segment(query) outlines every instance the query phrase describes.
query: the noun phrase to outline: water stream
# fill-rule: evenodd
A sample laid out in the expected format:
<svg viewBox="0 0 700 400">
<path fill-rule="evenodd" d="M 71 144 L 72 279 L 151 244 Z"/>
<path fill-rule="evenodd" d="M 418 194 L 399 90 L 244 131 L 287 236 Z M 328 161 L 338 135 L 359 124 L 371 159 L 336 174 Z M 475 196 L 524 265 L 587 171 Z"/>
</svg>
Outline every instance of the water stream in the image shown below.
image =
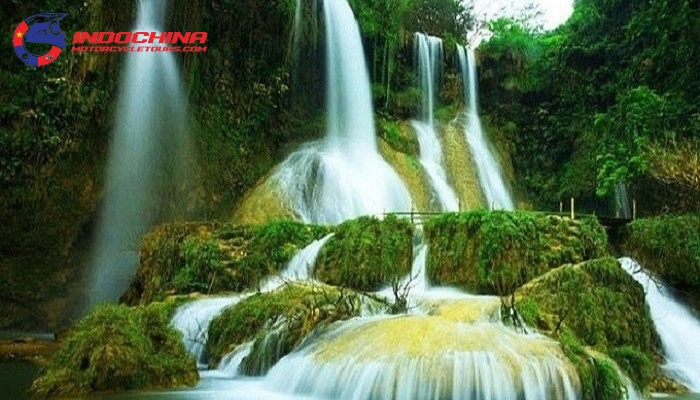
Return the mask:
<svg viewBox="0 0 700 400">
<path fill-rule="evenodd" d="M 473 50 L 458 45 L 458 51 L 464 86 L 465 100 L 468 105 L 467 123 L 465 129 L 466 138 L 472 153 L 477 170 L 477 174 L 489 209 L 514 210 L 514 204 L 506 184 L 501 167 L 491 149 L 479 116 L 476 59 Z"/>
<path fill-rule="evenodd" d="M 414 33 L 415 50 L 422 93 L 421 119 L 412 121 L 412 125 L 416 133 L 420 149 L 420 156 L 419 160 L 428 177 L 433 193 L 432 203 L 437 203 L 434 208 L 446 211 L 459 211 L 459 201 L 455 192 L 451 186 L 444 168 L 442 146 L 436 132 L 434 117 L 435 102 L 440 80 L 443 57 L 443 43 L 441 39 L 420 33 Z"/>
<path fill-rule="evenodd" d="M 116 107 L 115 126 L 109 152 L 105 192 L 90 260 L 90 285 L 85 306 L 86 311 L 101 302 L 115 302 L 127 287 L 136 269 L 138 239 L 159 219 L 165 198 L 179 198 L 173 193 L 182 191 L 182 185 L 193 180 L 184 162 L 194 153 L 189 147 L 186 118 L 187 106 L 174 54 L 169 52 L 127 53 Z M 166 1 L 144 0 L 139 2 L 137 18 L 133 31 L 163 31 Z"/>
<path fill-rule="evenodd" d="M 320 223 L 337 223 L 362 215 L 379 215 L 386 212 L 411 210 L 412 204 L 410 194 L 398 175 L 379 153 L 377 147 L 369 77 L 358 27 L 351 9 L 345 0 L 323 1 L 326 50 L 326 133 L 323 139 L 308 143 L 292 154 L 280 165 L 272 180 L 280 196 L 288 203 L 302 221 Z"/>
<path fill-rule="evenodd" d="M 689 309 L 673 297 L 671 289 L 644 269 L 641 265 L 631 258 L 624 258 L 620 259 L 621 266 L 636 280 L 644 287 L 647 301 L 655 327 L 661 339 L 666 361 L 663 367 L 668 375 L 689 387 L 694 392 L 700 392 L 700 319 Z"/>
</svg>

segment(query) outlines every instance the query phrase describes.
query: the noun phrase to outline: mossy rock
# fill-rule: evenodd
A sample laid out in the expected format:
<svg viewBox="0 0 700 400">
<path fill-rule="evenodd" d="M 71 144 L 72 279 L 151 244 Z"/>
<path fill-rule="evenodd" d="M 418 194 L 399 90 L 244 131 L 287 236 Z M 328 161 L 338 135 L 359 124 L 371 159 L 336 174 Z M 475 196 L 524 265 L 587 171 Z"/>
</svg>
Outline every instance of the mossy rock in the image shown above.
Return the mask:
<svg viewBox="0 0 700 400">
<path fill-rule="evenodd" d="M 210 364 L 216 365 L 224 355 L 231 352 L 244 343 L 254 341 L 250 355 L 244 358 L 241 365 L 241 372 L 247 375 L 263 375 L 281 358 L 293 350 L 315 329 L 339 320 L 343 320 L 359 315 L 362 307 L 359 295 L 350 290 L 319 284 L 309 284 L 295 283 L 286 285 L 272 292 L 256 294 L 244 300 L 235 306 L 225 310 L 210 323 L 207 348 Z"/>
<path fill-rule="evenodd" d="M 139 269 L 123 300 L 129 304 L 144 304 L 163 299 L 169 295 L 199 292 L 210 294 L 222 292 L 238 292 L 256 288 L 266 276 L 279 272 L 298 251 L 310 243 L 326 235 L 331 228 L 284 220 L 274 221 L 262 226 L 245 226 L 215 223 L 172 223 L 159 226 L 142 239 Z"/>
<path fill-rule="evenodd" d="M 328 284 L 347 287 L 361 291 L 374 291 L 398 281 L 411 272 L 413 228 L 409 220 L 389 215 L 382 220 L 372 217 L 363 217 L 342 223 L 335 228 L 335 235 L 330 238 L 319 254 L 314 277 Z"/>
<path fill-rule="evenodd" d="M 382 119 L 378 119 L 378 136 L 386 142 L 395 150 L 404 154 L 418 157 L 420 152 L 419 147 L 419 143 L 409 123 L 405 122 L 390 121 Z"/>
<path fill-rule="evenodd" d="M 33 383 L 31 391 L 38 397 L 63 397 L 83 395 L 97 391 L 122 391 L 140 389 L 155 389 L 191 386 L 197 382 L 198 376 L 195 360 L 189 355 L 182 344 L 181 335 L 170 326 L 170 317 L 176 304 L 155 303 L 145 307 L 132 308 L 122 305 L 106 305 L 97 307 L 92 313 L 77 323 L 69 332 L 49 365 Z"/>
<path fill-rule="evenodd" d="M 625 254 L 636 259 L 645 267 L 656 274 L 669 284 L 679 289 L 700 294 L 700 214 L 681 216 L 668 216 L 636 220 L 626 226 L 622 233 L 622 249 Z"/>
<path fill-rule="evenodd" d="M 652 361 L 659 345 L 642 287 L 622 269 L 616 259 L 608 257 L 589 261 L 574 265 L 564 265 L 533 280 L 514 292 L 515 307 L 528 325 L 559 338 L 565 346 L 569 341 L 572 347 L 570 351 L 576 353 L 574 344 L 591 347 L 613 358 L 633 381 L 640 387 L 645 388 L 653 378 L 654 370 Z"/>
<path fill-rule="evenodd" d="M 554 268 L 567 263 L 575 263 L 607 255 L 607 238 L 603 227 L 593 218 L 577 220 L 539 213 L 519 211 L 515 212 L 477 210 L 472 212 L 444 214 L 427 220 L 424 225 L 429 248 L 427 271 L 429 279 L 435 284 L 460 287 L 472 293 L 505 295 L 530 280 Z"/>
</svg>

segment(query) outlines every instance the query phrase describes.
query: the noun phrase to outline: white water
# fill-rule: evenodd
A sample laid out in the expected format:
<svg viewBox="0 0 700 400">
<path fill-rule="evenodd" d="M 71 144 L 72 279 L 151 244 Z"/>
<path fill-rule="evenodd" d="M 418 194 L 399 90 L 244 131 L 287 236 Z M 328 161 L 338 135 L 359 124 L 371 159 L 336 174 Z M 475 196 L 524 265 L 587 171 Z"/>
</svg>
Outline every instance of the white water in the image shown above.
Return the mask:
<svg viewBox="0 0 700 400">
<path fill-rule="evenodd" d="M 670 377 L 676 379 L 690 388 L 693 392 L 700 392 L 700 319 L 681 303 L 674 299 L 669 288 L 646 272 L 641 265 L 631 258 L 621 258 L 620 262 L 623 268 L 637 281 L 644 287 L 647 301 L 655 327 L 661 339 L 666 359 L 664 369 Z"/>
<path fill-rule="evenodd" d="M 465 129 L 466 138 L 472 152 L 476 166 L 481 188 L 486 198 L 488 208 L 493 209 L 514 210 L 514 204 L 508 189 L 500 166 L 491 150 L 479 117 L 476 66 L 475 56 L 473 50 L 458 46 L 458 50 L 463 80 L 465 96 L 468 107 L 467 123 Z"/>
<path fill-rule="evenodd" d="M 433 201 L 437 203 L 438 208 L 445 211 L 459 211 L 459 201 L 453 189 L 450 185 L 443 165 L 442 146 L 435 130 L 434 112 L 436 95 L 439 84 L 443 55 L 443 43 L 441 39 L 420 33 L 414 33 L 415 50 L 418 61 L 418 69 L 422 92 L 422 113 L 420 121 L 412 121 L 412 125 L 416 133 L 420 149 L 420 156 L 419 160 L 429 179 L 434 195 Z"/>
<path fill-rule="evenodd" d="M 262 287 L 262 292 L 268 292 L 276 289 L 285 283 L 295 281 L 309 281 L 313 269 L 321 249 L 325 244 L 334 234 L 329 234 L 322 238 L 314 241 L 296 254 L 288 263 L 286 268 L 280 275 L 269 278 Z"/>
<path fill-rule="evenodd" d="M 225 309 L 234 305 L 252 295 L 254 293 L 246 293 L 227 297 L 203 298 L 188 303 L 178 308 L 172 320 L 172 325 L 183 334 L 183 338 L 186 349 L 195 356 L 200 368 L 207 368 L 207 357 L 205 352 L 209 326 L 212 320 Z M 320 239 L 314 241 L 298 252 L 288 263 L 286 268 L 279 276 L 271 277 L 262 285 L 261 292 L 264 293 L 273 291 L 288 282 L 309 280 L 309 273 L 313 268 L 319 253 L 323 246 L 334 234 L 330 234 Z M 237 374 L 238 365 L 250 351 L 250 346 L 237 349 L 232 353 L 224 357 L 219 367 L 219 376 L 227 376 L 231 377 Z"/>
<path fill-rule="evenodd" d="M 322 140 L 309 143 L 289 156 L 278 169 L 273 178 L 280 195 L 287 200 L 302 221 L 333 224 L 362 215 L 379 215 L 386 212 L 411 210 L 412 202 L 408 191 L 397 174 L 378 152 L 375 132 L 370 83 L 358 27 L 351 9 L 345 0 L 323 1 L 326 42 L 326 100 L 327 104 L 326 135 Z"/>
<path fill-rule="evenodd" d="M 628 192 L 627 187 L 624 183 L 619 183 L 615 185 L 614 193 L 615 209 L 616 216 L 627 219 L 632 219 L 632 214 Z"/>
<path fill-rule="evenodd" d="M 187 180 L 187 169 L 184 162 L 190 154 L 187 150 L 186 111 L 187 107 L 175 58 L 171 52 L 158 53 L 130 53 L 125 55 L 126 61 L 116 108 L 115 127 L 110 147 L 105 193 L 92 250 L 90 265 L 90 286 L 86 301 L 87 311 L 100 302 L 115 302 L 127 287 L 137 265 L 137 251 L 138 241 L 143 233 L 155 223 L 165 187 L 178 188 L 178 184 Z M 135 31 L 163 31 L 165 2 L 142 0 L 139 5 Z"/>
</svg>

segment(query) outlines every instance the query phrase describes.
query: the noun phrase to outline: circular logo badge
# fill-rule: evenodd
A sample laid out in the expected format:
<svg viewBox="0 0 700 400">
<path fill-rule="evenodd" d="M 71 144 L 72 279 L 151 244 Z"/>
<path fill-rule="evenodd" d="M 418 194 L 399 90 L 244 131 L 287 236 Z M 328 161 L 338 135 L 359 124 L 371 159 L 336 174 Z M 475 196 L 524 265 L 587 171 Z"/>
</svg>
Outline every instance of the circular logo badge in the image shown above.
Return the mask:
<svg viewBox="0 0 700 400">
<path fill-rule="evenodd" d="M 66 45 L 66 37 L 65 33 L 61 31 L 59 21 L 69 15 L 65 13 L 42 13 L 28 17 L 18 25 L 13 34 L 13 42 L 14 50 L 18 58 L 27 65 L 34 67 L 39 67 L 47 65 L 56 60 Z M 42 55 L 36 55 L 26 49 L 25 43 L 29 43 L 48 44 L 52 46 L 48 52 Z"/>
</svg>

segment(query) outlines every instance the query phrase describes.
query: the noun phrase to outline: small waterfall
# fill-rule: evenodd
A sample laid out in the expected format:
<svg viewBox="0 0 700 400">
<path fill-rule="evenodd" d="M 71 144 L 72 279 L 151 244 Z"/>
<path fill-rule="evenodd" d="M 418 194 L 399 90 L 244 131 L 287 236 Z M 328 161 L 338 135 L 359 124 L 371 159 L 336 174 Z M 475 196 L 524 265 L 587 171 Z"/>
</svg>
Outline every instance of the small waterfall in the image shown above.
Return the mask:
<svg viewBox="0 0 700 400">
<path fill-rule="evenodd" d="M 627 187 L 624 183 L 616 183 L 614 191 L 614 203 L 616 216 L 626 219 L 631 219 L 632 215 L 629 197 Z"/>
<path fill-rule="evenodd" d="M 323 1 L 323 10 L 326 38 L 326 100 L 327 104 L 326 135 L 322 140 L 307 144 L 286 159 L 274 175 L 273 180 L 282 198 L 287 200 L 300 219 L 306 222 L 323 223 L 337 223 L 362 215 L 378 215 L 385 212 L 410 210 L 412 202 L 408 190 L 397 174 L 381 156 L 377 148 L 369 78 L 357 23 L 346 0 Z"/>
<path fill-rule="evenodd" d="M 286 268 L 279 276 L 271 277 L 263 286 L 261 292 L 267 292 L 272 291 L 278 288 L 286 282 L 295 281 L 306 281 L 310 280 L 310 273 L 315 265 L 320 251 L 325 244 L 334 234 L 331 233 L 320 239 L 314 241 L 296 254 L 288 263 Z"/>
<path fill-rule="evenodd" d="M 210 298 L 203 298 L 190 302 L 179 307 L 172 320 L 172 325 L 183 334 L 183 338 L 186 349 L 196 357 L 199 367 L 204 369 L 207 365 L 207 357 L 204 352 L 208 336 L 209 323 L 225 309 L 234 305 L 254 294 L 252 292 L 228 297 Z M 311 243 L 297 253 L 288 263 L 284 271 L 278 276 L 269 278 L 266 283 L 262 285 L 261 292 L 271 292 L 288 282 L 295 281 L 309 280 L 309 273 L 313 268 L 319 253 L 323 246 L 334 234 L 330 234 Z M 250 352 L 250 348 L 241 347 L 225 357 L 220 364 L 219 370 L 224 375 L 230 375 L 237 372 L 237 367 L 245 356 Z"/>
<path fill-rule="evenodd" d="M 479 117 L 478 104 L 478 97 L 475 54 L 473 50 L 458 46 L 458 51 L 463 80 L 465 96 L 468 107 L 467 123 L 465 133 L 469 145 L 471 149 L 482 189 L 486 198 L 488 208 L 494 208 L 506 210 L 513 210 L 514 206 L 499 164 L 491 151 Z"/>
<path fill-rule="evenodd" d="M 566 360 L 557 342 L 545 338 L 519 334 L 501 325 L 493 323 L 459 323 L 440 317 L 416 316 L 368 318 L 343 322 L 314 340 L 298 351 L 282 359 L 270 371 L 265 379 L 266 386 L 285 392 L 325 399 L 365 400 L 372 399 L 417 400 L 440 400 L 444 399 L 465 400 L 517 399 L 532 400 L 575 400 L 580 398 L 579 380 L 575 370 Z"/>
<path fill-rule="evenodd" d="M 693 392 L 700 392 L 700 347 L 697 342 L 700 337 L 700 320 L 685 306 L 673 298 L 670 289 L 664 285 L 643 269 L 641 265 L 631 258 L 621 258 L 620 262 L 623 268 L 638 282 L 645 288 L 646 298 L 655 327 L 661 339 L 666 359 L 664 369 L 668 375 L 689 387 Z"/>
<path fill-rule="evenodd" d="M 237 303 L 250 295 L 239 295 L 237 296 L 214 298 L 203 298 L 190 302 L 179 307 L 172 319 L 172 325 L 183 334 L 183 339 L 186 349 L 196 358 L 199 368 L 205 368 L 207 364 L 207 357 L 205 353 L 209 325 L 214 318 L 221 313 L 224 309 Z"/>
<path fill-rule="evenodd" d="M 443 43 L 441 39 L 420 33 L 414 33 L 414 39 L 419 75 L 423 96 L 421 121 L 412 121 L 412 125 L 417 135 L 420 149 L 420 162 L 428 176 L 434 195 L 433 201 L 438 203 L 439 209 L 447 211 L 459 211 L 459 201 L 455 192 L 450 185 L 443 165 L 442 146 L 435 130 L 434 113 L 436 94 L 440 77 L 443 57 Z"/>
<path fill-rule="evenodd" d="M 88 309 L 99 302 L 116 302 L 127 287 L 137 265 L 137 246 L 141 235 L 159 219 L 159 209 L 166 198 L 176 198 L 175 192 L 185 192 L 181 186 L 191 180 L 185 162 L 190 156 L 186 119 L 187 107 L 175 58 L 171 52 L 153 53 L 127 53 L 116 109 L 115 126 L 110 148 L 105 191 L 90 261 L 90 286 L 85 305 Z M 138 3 L 138 15 L 133 31 L 163 31 L 164 21 L 165 1 L 143 0 Z"/>
</svg>

